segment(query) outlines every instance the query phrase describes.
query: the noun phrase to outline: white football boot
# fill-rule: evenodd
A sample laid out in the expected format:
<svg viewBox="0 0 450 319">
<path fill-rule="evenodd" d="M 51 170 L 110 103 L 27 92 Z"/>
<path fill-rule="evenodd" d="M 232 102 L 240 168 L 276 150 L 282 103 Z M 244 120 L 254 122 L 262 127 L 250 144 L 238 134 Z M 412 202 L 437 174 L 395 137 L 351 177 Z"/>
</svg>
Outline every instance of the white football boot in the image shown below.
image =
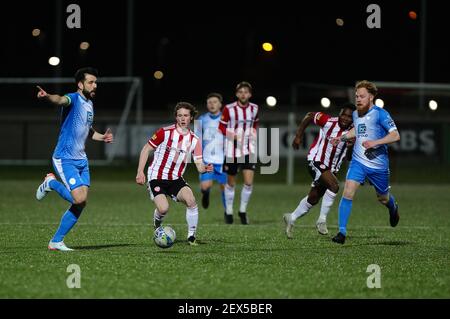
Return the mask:
<svg viewBox="0 0 450 319">
<path fill-rule="evenodd" d="M 54 251 L 73 251 L 74 249 L 69 248 L 65 245 L 63 241 L 59 242 L 54 242 L 50 241 L 48 245 L 48 249 Z"/>
<path fill-rule="evenodd" d="M 283 219 L 286 225 L 286 235 L 288 239 L 292 239 L 293 237 L 293 230 L 294 224 L 291 219 L 291 214 L 289 213 L 287 213 L 283 215 Z"/>
<path fill-rule="evenodd" d="M 48 173 L 45 178 L 43 182 L 44 183 L 41 183 L 37 189 L 36 194 L 36 199 L 40 201 L 41 200 L 51 191 L 52 191 L 49 185 L 49 182 L 56 179 L 55 175 L 52 173 Z"/>
<path fill-rule="evenodd" d="M 328 233 L 327 225 L 326 222 L 321 221 L 317 221 L 316 226 L 319 233 L 319 234 L 323 235 L 327 235 Z"/>
</svg>

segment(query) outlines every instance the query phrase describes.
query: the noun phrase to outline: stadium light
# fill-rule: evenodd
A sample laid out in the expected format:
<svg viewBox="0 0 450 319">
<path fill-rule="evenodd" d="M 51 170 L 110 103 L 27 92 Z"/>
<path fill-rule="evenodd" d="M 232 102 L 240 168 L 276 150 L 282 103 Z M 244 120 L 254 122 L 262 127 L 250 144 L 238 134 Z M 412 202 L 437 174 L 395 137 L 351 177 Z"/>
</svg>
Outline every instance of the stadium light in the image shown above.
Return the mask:
<svg viewBox="0 0 450 319">
<path fill-rule="evenodd" d="M 375 105 L 381 108 L 385 107 L 384 106 L 384 101 L 381 99 L 376 99 L 375 101 Z"/>
<path fill-rule="evenodd" d="M 54 56 L 53 56 L 49 58 L 48 63 L 53 66 L 55 66 L 59 65 L 60 61 L 60 59 L 58 57 Z"/>
<path fill-rule="evenodd" d="M 324 96 L 321 100 L 321 103 L 322 107 L 327 108 L 329 108 L 331 104 L 331 103 L 330 99 L 329 99 L 325 97 Z"/>
<path fill-rule="evenodd" d="M 90 46 L 91 45 L 87 42 L 81 42 L 80 45 L 80 49 L 83 50 L 87 50 Z"/>
<path fill-rule="evenodd" d="M 344 25 L 344 20 L 340 18 L 337 18 L 336 20 L 336 24 L 341 27 L 342 26 Z"/>
<path fill-rule="evenodd" d="M 268 96 L 266 99 L 266 104 L 270 107 L 275 107 L 277 103 L 277 102 L 276 98 L 272 96 Z"/>
<path fill-rule="evenodd" d="M 156 70 L 158 71 L 155 71 L 153 76 L 154 76 L 155 79 L 160 80 L 164 77 L 164 73 L 162 71 Z"/>
<path fill-rule="evenodd" d="M 429 102 L 429 106 L 430 110 L 435 111 L 436 111 L 438 107 L 438 103 L 434 100 L 430 100 Z"/>
<path fill-rule="evenodd" d="M 36 28 L 32 30 L 32 36 L 34 37 L 38 37 L 40 35 L 41 31 L 40 29 Z"/>
<path fill-rule="evenodd" d="M 273 45 L 271 43 L 267 42 L 263 43 L 262 46 L 263 50 L 267 52 L 271 52 L 273 49 Z"/>
<path fill-rule="evenodd" d="M 410 19 L 415 20 L 417 19 L 417 13 L 414 11 L 409 11 L 409 12 L 408 14 Z"/>
</svg>

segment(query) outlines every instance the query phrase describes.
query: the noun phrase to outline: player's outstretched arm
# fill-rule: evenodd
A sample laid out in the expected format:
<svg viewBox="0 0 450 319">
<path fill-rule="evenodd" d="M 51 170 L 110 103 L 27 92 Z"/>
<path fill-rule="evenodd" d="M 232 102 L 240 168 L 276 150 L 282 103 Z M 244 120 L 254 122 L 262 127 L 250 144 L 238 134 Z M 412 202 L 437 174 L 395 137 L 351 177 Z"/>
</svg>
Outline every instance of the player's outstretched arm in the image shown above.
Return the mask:
<svg viewBox="0 0 450 319">
<path fill-rule="evenodd" d="M 39 99 L 43 99 L 47 100 L 53 104 L 60 106 L 68 106 L 70 103 L 69 99 L 65 96 L 62 96 L 54 94 L 49 94 L 39 86 L 36 86 L 39 91 L 37 95 L 38 100 Z"/>
<path fill-rule="evenodd" d="M 150 154 L 154 149 L 150 144 L 146 143 L 143 147 L 140 154 L 139 161 L 136 178 L 136 183 L 140 185 L 144 185 L 146 181 L 144 170 Z"/>
<path fill-rule="evenodd" d="M 295 137 L 292 143 L 292 147 L 297 150 L 298 150 L 303 139 L 304 133 L 307 127 L 313 122 L 315 113 L 313 112 L 308 112 L 302 120 L 299 125 L 297 129 Z"/>
<path fill-rule="evenodd" d="M 330 140 L 331 144 L 334 146 L 338 145 L 340 141 L 341 142 L 346 142 L 356 137 L 355 133 L 355 129 L 353 126 L 353 128 L 346 133 L 347 134 L 342 135 L 339 137 L 335 137 Z"/>
<path fill-rule="evenodd" d="M 96 141 L 101 141 L 107 143 L 113 143 L 114 137 L 109 127 L 104 134 L 99 133 L 94 129 L 91 127 L 92 132 L 93 130 L 92 139 Z"/>
<path fill-rule="evenodd" d="M 394 143 L 400 140 L 400 135 L 398 131 L 399 130 L 393 130 L 390 132 L 384 137 L 380 139 L 371 141 L 369 140 L 362 143 L 363 147 L 367 149 L 382 145 Z"/>
<path fill-rule="evenodd" d="M 201 159 L 195 161 L 194 162 L 199 173 L 201 173 L 212 172 L 213 170 L 213 166 L 214 165 L 210 164 L 205 165 Z"/>
</svg>

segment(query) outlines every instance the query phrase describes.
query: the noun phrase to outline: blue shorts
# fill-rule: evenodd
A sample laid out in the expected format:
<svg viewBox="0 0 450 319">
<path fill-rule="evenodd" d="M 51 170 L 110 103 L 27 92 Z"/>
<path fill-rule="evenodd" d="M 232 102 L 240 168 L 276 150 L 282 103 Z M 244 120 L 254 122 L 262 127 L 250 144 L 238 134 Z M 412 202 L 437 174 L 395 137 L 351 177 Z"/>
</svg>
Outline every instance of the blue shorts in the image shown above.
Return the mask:
<svg viewBox="0 0 450 319">
<path fill-rule="evenodd" d="M 90 186 L 90 177 L 88 161 L 87 159 L 77 160 L 65 159 L 61 159 L 53 158 L 52 160 L 54 168 L 65 185 L 70 191 L 82 186 Z"/>
<path fill-rule="evenodd" d="M 365 166 L 356 160 L 352 160 L 349 166 L 346 178 L 348 180 L 353 180 L 362 184 L 364 184 L 366 177 L 375 188 L 376 192 L 380 195 L 384 195 L 388 194 L 389 190 L 389 169 L 375 169 Z"/>
<path fill-rule="evenodd" d="M 201 174 L 199 178 L 201 182 L 213 180 L 215 180 L 220 184 L 226 184 L 227 180 L 227 174 L 223 172 L 223 164 L 213 164 L 213 170 L 214 171 Z"/>
</svg>

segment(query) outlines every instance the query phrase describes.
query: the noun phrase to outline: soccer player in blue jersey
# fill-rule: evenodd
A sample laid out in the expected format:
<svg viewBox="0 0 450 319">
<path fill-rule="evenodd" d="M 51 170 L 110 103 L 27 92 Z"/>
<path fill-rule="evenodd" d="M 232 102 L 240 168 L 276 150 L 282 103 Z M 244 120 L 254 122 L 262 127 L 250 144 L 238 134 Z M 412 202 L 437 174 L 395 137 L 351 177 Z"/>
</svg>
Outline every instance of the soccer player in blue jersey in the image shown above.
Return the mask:
<svg viewBox="0 0 450 319">
<path fill-rule="evenodd" d="M 387 145 L 396 142 L 400 140 L 400 136 L 395 123 L 387 111 L 379 107 L 374 105 L 374 99 L 378 91 L 376 85 L 368 81 L 364 80 L 357 83 L 355 87 L 356 93 L 356 103 L 357 109 L 353 114 L 353 118 L 354 128 L 344 135 L 332 139 L 331 143 L 335 145 L 340 141 L 344 141 L 356 137 L 353 152 L 352 160 L 349 166 L 342 198 L 339 207 L 339 232 L 331 241 L 344 245 L 347 233 L 347 225 L 351 212 L 353 198 L 359 186 L 364 183 L 366 179 L 374 186 L 379 202 L 387 207 L 390 215 L 390 226 L 395 227 L 399 221 L 398 206 L 393 195 L 389 193 L 389 166 L 388 149 Z"/>
<path fill-rule="evenodd" d="M 48 173 L 44 180 L 35 193 L 37 200 L 42 200 L 50 191 L 54 190 L 64 199 L 69 202 L 71 206 L 63 215 L 59 227 L 48 245 L 49 250 L 69 251 L 74 250 L 69 248 L 64 244 L 63 239 L 76 223 L 86 205 L 90 180 L 88 160 L 85 151 L 85 142 L 90 132 L 93 140 L 108 143 L 113 142 L 113 135 L 109 129 L 103 134 L 96 132 L 92 126 L 94 117 L 93 100 L 96 93 L 98 73 L 96 69 L 88 67 L 77 70 L 75 80 L 77 87 L 77 91 L 63 96 L 49 94 L 38 86 L 39 91 L 36 97 L 50 102 L 61 107 L 61 127 L 57 144 L 52 157 L 53 166 L 64 184 L 58 181 L 53 173 Z"/>
<path fill-rule="evenodd" d="M 219 123 L 221 115 L 221 111 L 223 99 L 221 94 L 217 93 L 210 93 L 207 97 L 207 106 L 208 112 L 201 115 L 196 123 L 196 135 L 202 140 L 203 160 L 205 164 L 213 164 L 213 171 L 201 174 L 200 175 L 200 184 L 202 195 L 202 205 L 206 210 L 209 206 L 209 197 L 211 188 L 214 180 L 218 182 L 220 186 L 222 202 L 224 210 L 226 206 L 225 203 L 224 188 L 227 181 L 227 174 L 223 172 L 224 152 L 224 136 L 218 132 Z"/>
</svg>

